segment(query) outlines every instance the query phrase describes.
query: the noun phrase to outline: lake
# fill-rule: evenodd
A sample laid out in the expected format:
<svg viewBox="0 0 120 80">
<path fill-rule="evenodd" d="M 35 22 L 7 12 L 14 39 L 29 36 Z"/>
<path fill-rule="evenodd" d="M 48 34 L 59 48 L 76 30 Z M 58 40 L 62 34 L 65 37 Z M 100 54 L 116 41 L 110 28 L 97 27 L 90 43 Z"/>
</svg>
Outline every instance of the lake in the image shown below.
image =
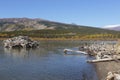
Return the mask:
<svg viewBox="0 0 120 80">
<path fill-rule="evenodd" d="M 35 49 L 7 49 L 3 48 L 3 45 L 1 40 L 0 45 L 0 80 L 98 80 L 97 77 L 95 69 L 95 66 L 91 63 L 86 63 L 87 58 L 88 59 L 91 59 L 91 57 L 84 55 L 64 55 L 64 54 L 63 50 L 66 48 L 70 49 L 77 50 L 80 45 L 84 43 L 84 41 L 80 42 L 82 41 L 40 41 L 40 45 L 39 48 Z"/>
</svg>

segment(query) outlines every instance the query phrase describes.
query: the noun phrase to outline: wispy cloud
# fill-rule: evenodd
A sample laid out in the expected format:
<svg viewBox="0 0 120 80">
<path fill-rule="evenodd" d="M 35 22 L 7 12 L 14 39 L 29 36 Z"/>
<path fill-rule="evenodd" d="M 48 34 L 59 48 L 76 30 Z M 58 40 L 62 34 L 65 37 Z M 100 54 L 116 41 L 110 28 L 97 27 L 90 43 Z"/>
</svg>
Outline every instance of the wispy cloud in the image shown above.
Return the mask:
<svg viewBox="0 0 120 80">
<path fill-rule="evenodd" d="M 120 24 L 115 24 L 113 25 L 107 25 L 102 28 L 111 28 L 120 26 Z"/>
</svg>

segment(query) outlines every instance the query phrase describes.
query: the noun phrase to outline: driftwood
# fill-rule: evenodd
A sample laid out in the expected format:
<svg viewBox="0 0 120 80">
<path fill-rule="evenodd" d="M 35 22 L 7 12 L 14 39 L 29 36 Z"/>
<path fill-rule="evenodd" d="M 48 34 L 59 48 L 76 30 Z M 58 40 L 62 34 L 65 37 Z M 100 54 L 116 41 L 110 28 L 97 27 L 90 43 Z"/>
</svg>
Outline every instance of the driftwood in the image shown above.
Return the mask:
<svg viewBox="0 0 120 80">
<path fill-rule="evenodd" d="M 88 53 L 82 51 L 78 51 L 69 49 L 65 49 L 63 50 L 65 54 L 69 54 L 66 52 L 74 52 L 82 54 L 86 54 L 85 55 Z"/>
<path fill-rule="evenodd" d="M 109 58 L 100 59 L 92 60 L 87 60 L 87 62 L 93 62 L 91 63 L 100 62 L 110 61 L 119 60 L 120 58 L 120 56 L 116 56 L 116 58 L 113 57 Z"/>
</svg>

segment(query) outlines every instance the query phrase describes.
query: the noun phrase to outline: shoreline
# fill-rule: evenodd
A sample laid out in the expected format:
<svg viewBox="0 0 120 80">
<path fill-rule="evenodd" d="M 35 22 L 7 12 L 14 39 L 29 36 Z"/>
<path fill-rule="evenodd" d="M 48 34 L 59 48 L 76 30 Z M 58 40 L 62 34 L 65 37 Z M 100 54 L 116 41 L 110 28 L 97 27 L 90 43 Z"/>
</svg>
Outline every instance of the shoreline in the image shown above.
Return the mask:
<svg viewBox="0 0 120 80">
<path fill-rule="evenodd" d="M 111 71 L 113 72 L 116 71 L 120 70 L 120 62 L 118 61 L 107 61 L 109 62 L 104 62 L 90 63 L 93 64 L 96 71 L 96 74 L 98 78 L 98 80 L 105 80 L 106 77 L 108 72 Z M 39 41 L 69 41 L 67 40 L 72 41 L 117 41 L 115 40 L 88 40 L 74 39 L 65 39 L 59 38 L 55 39 L 57 38 L 53 39 L 39 38 L 34 38 L 30 37 L 31 39 Z M 0 40 L 4 40 L 9 38 L 0 38 Z"/>
<path fill-rule="evenodd" d="M 112 71 L 113 72 L 120 70 L 120 61 L 107 61 L 109 62 L 104 62 L 92 63 L 95 65 L 95 69 L 97 74 L 98 80 L 105 80 L 105 79 L 107 76 L 108 72 Z"/>
<path fill-rule="evenodd" d="M 30 37 L 30 39 L 37 40 L 37 41 L 41 41 L 45 40 L 46 41 L 52 40 L 55 41 L 53 40 L 58 41 L 56 40 L 63 41 L 69 41 L 67 40 L 74 41 L 78 40 L 81 41 L 118 41 L 120 39 L 74 39 L 68 38 L 70 39 L 60 38 L 35 38 L 37 37 L 33 38 L 35 37 Z M 7 38 L 0 38 L 0 40 L 5 40 L 9 38 Z"/>
</svg>

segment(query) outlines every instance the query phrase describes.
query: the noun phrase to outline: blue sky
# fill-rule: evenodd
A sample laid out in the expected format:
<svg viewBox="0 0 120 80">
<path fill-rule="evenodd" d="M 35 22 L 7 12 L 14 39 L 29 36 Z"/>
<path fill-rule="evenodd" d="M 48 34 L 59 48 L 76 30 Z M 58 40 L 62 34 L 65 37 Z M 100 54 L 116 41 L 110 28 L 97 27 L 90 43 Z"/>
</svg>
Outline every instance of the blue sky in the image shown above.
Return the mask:
<svg viewBox="0 0 120 80">
<path fill-rule="evenodd" d="M 0 18 L 20 18 L 24 17 L 33 18 L 40 18 L 48 20 L 60 22 L 67 23 L 75 23 L 75 24 L 91 26 L 98 27 L 102 27 L 106 25 L 119 24 L 120 24 L 120 0 L 0 0 Z"/>
</svg>

